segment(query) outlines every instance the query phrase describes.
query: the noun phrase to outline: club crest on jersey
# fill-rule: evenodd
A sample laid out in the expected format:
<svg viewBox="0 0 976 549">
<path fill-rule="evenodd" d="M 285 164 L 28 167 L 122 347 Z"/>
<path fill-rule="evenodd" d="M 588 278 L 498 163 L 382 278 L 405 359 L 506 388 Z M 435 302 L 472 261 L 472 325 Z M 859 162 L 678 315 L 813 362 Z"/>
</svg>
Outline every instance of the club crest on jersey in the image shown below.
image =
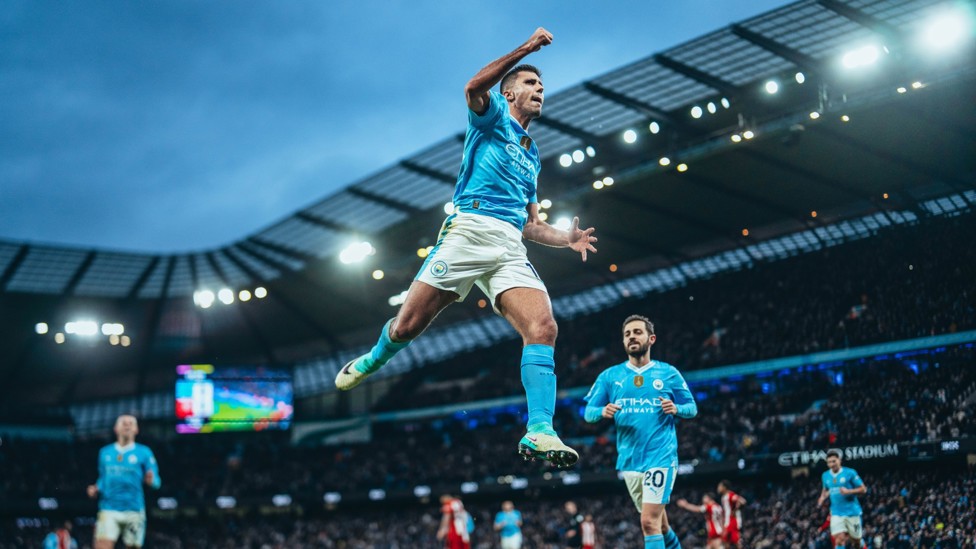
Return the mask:
<svg viewBox="0 0 976 549">
<path fill-rule="evenodd" d="M 643 386 L 644 384 L 644 377 L 641 375 L 635 375 L 634 378 L 634 385 L 639 388 Z"/>
<path fill-rule="evenodd" d="M 134 455 L 130 455 L 128 459 L 128 462 L 131 464 L 136 464 L 138 460 L 138 458 Z"/>
<path fill-rule="evenodd" d="M 433 276 L 440 277 L 445 275 L 448 271 L 448 265 L 443 261 L 439 260 L 431 263 L 430 271 Z"/>
<path fill-rule="evenodd" d="M 662 380 L 660 379 L 655 379 L 652 383 L 653 388 L 657 390 L 661 390 L 664 388 L 664 384 Z"/>
</svg>

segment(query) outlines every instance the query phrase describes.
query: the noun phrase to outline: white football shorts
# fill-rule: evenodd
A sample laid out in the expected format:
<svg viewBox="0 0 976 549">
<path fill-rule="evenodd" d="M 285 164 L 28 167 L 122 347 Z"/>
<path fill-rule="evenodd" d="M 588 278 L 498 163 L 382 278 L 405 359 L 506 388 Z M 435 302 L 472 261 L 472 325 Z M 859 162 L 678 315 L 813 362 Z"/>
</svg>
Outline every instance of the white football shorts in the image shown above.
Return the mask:
<svg viewBox="0 0 976 549">
<path fill-rule="evenodd" d="M 851 537 L 855 539 L 861 539 L 862 535 L 861 516 L 841 516 L 831 515 L 830 520 L 830 529 L 831 537 L 841 533 L 846 533 Z"/>
<path fill-rule="evenodd" d="M 144 543 L 146 527 L 146 514 L 141 511 L 120 511 L 102 510 L 98 512 L 95 535 L 96 539 L 116 541 L 121 537 L 124 545 L 132 547 L 141 547 Z"/>
<path fill-rule="evenodd" d="M 488 216 L 461 212 L 449 216 L 442 226 L 437 243 L 414 279 L 439 289 L 453 292 L 459 295 L 458 301 L 463 301 L 475 283 L 489 297 L 493 308 L 498 312 L 496 305 L 497 297 L 504 291 L 517 287 L 533 288 L 546 292 L 546 287 L 529 261 L 520 231 L 514 226 L 504 221 Z"/>
<path fill-rule="evenodd" d="M 665 504 L 669 503 L 677 474 L 677 467 L 675 463 L 667 467 L 655 467 L 644 472 L 634 471 L 623 471 L 622 475 L 629 493 L 639 513 L 642 509 L 642 504 Z"/>
<path fill-rule="evenodd" d="M 509 536 L 504 536 L 500 538 L 500 542 L 501 549 L 521 549 L 523 540 L 521 533 L 517 533 Z"/>
</svg>

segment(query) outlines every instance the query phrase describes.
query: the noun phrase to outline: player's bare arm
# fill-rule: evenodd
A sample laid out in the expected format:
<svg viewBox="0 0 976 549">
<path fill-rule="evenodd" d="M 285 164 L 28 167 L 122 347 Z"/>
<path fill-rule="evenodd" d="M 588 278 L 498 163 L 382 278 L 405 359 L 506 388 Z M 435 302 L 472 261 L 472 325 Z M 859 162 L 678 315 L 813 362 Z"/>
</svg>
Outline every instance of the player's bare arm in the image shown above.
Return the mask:
<svg viewBox="0 0 976 549">
<path fill-rule="evenodd" d="M 821 494 L 818 500 L 818 506 L 822 506 L 829 496 L 829 491 L 825 489 L 823 490 L 822 490 Z"/>
<path fill-rule="evenodd" d="M 703 512 L 702 506 L 694 505 L 690 503 L 686 500 L 682 498 L 676 501 L 676 504 L 681 508 L 691 512 Z"/>
<path fill-rule="evenodd" d="M 492 87 L 499 83 L 506 73 L 513 68 L 525 57 L 552 43 L 553 35 L 540 26 L 527 41 L 511 52 L 493 61 L 481 69 L 465 86 L 465 94 L 468 107 L 476 113 L 482 114 L 486 111 L 489 100 L 489 92 Z"/>
<path fill-rule="evenodd" d="M 665 398 L 661 398 L 661 408 L 663 413 L 669 415 L 677 415 L 677 408 L 674 402 Z"/>
<path fill-rule="evenodd" d="M 567 247 L 581 254 L 582 261 L 586 261 L 588 252 L 598 252 L 593 245 L 598 239 L 592 233 L 596 230 L 592 227 L 583 230 L 579 228 L 579 217 L 574 217 L 569 231 L 558 229 L 541 220 L 539 216 L 539 204 L 529 204 L 527 208 L 528 216 L 526 223 L 523 229 L 523 237 L 528 240 L 551 247 Z"/>
</svg>

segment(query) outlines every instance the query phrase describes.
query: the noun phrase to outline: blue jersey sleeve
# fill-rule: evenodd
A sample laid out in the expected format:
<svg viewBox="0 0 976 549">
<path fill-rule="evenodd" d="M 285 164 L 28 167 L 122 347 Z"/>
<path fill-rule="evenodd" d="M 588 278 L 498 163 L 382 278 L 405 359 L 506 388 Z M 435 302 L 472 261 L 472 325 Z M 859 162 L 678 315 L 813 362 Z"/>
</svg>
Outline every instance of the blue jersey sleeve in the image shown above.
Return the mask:
<svg viewBox="0 0 976 549">
<path fill-rule="evenodd" d="M 43 542 L 43 549 L 57 549 L 58 542 L 56 533 L 49 533 L 45 538 Z"/>
<path fill-rule="evenodd" d="M 161 485 L 161 480 L 156 459 L 152 451 L 147 447 L 143 447 L 145 452 L 145 458 L 143 468 L 143 473 L 152 472 L 152 482 L 149 486 L 154 489 L 159 489 Z"/>
<path fill-rule="evenodd" d="M 850 470 L 853 476 L 850 482 L 853 489 L 854 488 L 858 488 L 864 486 L 863 481 L 860 476 L 855 470 Z"/>
<path fill-rule="evenodd" d="M 104 448 L 99 452 L 98 461 L 98 477 L 96 481 L 96 487 L 100 493 L 104 491 L 105 487 L 105 476 L 106 474 L 105 469 Z"/>
<path fill-rule="evenodd" d="M 691 418 L 697 416 L 697 406 L 693 396 L 686 382 L 676 369 L 671 380 L 672 390 L 674 394 L 674 400 L 677 410 L 677 416 L 681 418 Z"/>
<path fill-rule="evenodd" d="M 504 113 L 504 109 L 507 108 L 507 101 L 504 96 L 495 91 L 489 91 L 489 102 L 486 112 L 480 115 L 469 109 L 468 114 L 469 125 L 479 129 L 489 128 L 497 123 L 502 117 Z"/>
<path fill-rule="evenodd" d="M 589 392 L 584 398 L 587 403 L 584 413 L 584 420 L 590 423 L 596 423 L 602 418 L 602 410 L 609 402 L 609 393 L 606 386 L 605 377 L 602 373 L 595 381 Z"/>
</svg>

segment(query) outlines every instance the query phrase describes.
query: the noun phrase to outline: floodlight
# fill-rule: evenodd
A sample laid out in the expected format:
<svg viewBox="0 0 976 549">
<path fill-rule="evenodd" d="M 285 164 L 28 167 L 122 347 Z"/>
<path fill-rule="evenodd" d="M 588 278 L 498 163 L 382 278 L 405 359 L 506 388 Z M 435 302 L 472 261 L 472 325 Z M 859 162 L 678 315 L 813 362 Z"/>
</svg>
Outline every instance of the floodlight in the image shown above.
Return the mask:
<svg viewBox="0 0 976 549">
<path fill-rule="evenodd" d="M 771 95 L 777 93 L 779 89 L 779 83 L 774 80 L 770 80 L 765 83 L 764 87 L 766 92 Z"/>
<path fill-rule="evenodd" d="M 98 323 L 92 320 L 79 320 L 66 323 L 65 328 L 65 333 L 73 335 L 83 336 L 87 337 L 94 336 L 98 333 L 99 329 Z"/>
<path fill-rule="evenodd" d="M 571 227 L 572 221 L 569 217 L 560 217 L 551 225 L 560 230 L 567 230 Z"/>
<path fill-rule="evenodd" d="M 596 153 L 596 152 L 595 148 L 591 146 L 587 146 L 585 150 L 587 156 L 592 157 L 590 158 L 595 157 Z"/>
<path fill-rule="evenodd" d="M 806 78 L 803 72 L 797 72 L 795 75 L 795 80 L 798 84 L 802 84 L 804 83 Z"/>
<path fill-rule="evenodd" d="M 365 241 L 361 241 L 350 244 L 339 253 L 339 260 L 345 264 L 349 264 L 363 261 L 366 257 L 375 253 L 375 250 L 369 242 Z"/>
<path fill-rule="evenodd" d="M 559 158 L 559 162 L 562 167 L 569 167 L 573 162 L 572 155 L 564 153 Z"/>
<path fill-rule="evenodd" d="M 626 143 L 631 144 L 637 141 L 637 132 L 631 129 L 627 129 L 623 134 L 623 139 Z"/>
<path fill-rule="evenodd" d="M 263 287 L 257 287 L 254 291 L 254 296 L 259 299 L 261 299 L 265 298 L 268 294 L 267 290 Z"/>
<path fill-rule="evenodd" d="M 875 45 L 869 44 L 849 51 L 842 56 L 842 63 L 845 68 L 851 69 L 868 66 L 874 64 L 880 58 L 881 50 Z"/>
<path fill-rule="evenodd" d="M 538 204 L 540 204 L 540 208 L 547 209 L 551 207 L 553 202 L 549 199 L 544 199 Z"/>
<path fill-rule="evenodd" d="M 604 177 L 602 181 L 605 186 L 611 186 L 614 184 L 614 180 L 612 177 L 608 176 Z"/>
<path fill-rule="evenodd" d="M 231 289 L 227 288 L 223 288 L 218 291 L 217 296 L 222 303 L 226 305 L 233 303 L 234 299 L 234 293 Z"/>
<path fill-rule="evenodd" d="M 35 325 L 35 332 L 39 335 L 43 335 L 48 333 L 49 329 L 48 323 L 40 322 Z"/>
<path fill-rule="evenodd" d="M 597 190 L 603 189 L 604 185 L 602 181 L 601 180 L 597 180 L 592 183 L 593 188 Z"/>
<path fill-rule="evenodd" d="M 662 166 L 666 166 L 670 165 L 671 161 L 669 157 L 664 156 L 659 159 L 659 164 Z"/>
<path fill-rule="evenodd" d="M 582 163 L 585 159 L 585 155 L 584 151 L 580 150 L 575 150 L 572 154 L 572 158 L 574 162 L 578 163 Z"/>
<path fill-rule="evenodd" d="M 700 106 L 696 105 L 696 106 L 692 107 L 690 113 L 693 118 L 697 119 L 701 118 L 703 114 L 703 110 Z"/>
<path fill-rule="evenodd" d="M 448 202 L 444 204 L 443 209 L 445 213 L 445 214 L 450 215 L 454 213 L 455 211 L 455 207 L 453 203 L 454 202 Z"/>
<path fill-rule="evenodd" d="M 934 15 L 925 23 L 919 36 L 919 45 L 933 53 L 942 53 L 952 49 L 962 43 L 971 34 L 972 22 L 971 15 L 960 10 L 947 10 Z"/>
<path fill-rule="evenodd" d="M 250 291 L 245 289 L 238 292 L 238 299 L 243 302 L 247 302 L 251 299 L 252 295 Z"/>
<path fill-rule="evenodd" d="M 655 121 L 652 121 L 649 125 L 649 131 L 653 134 L 657 134 L 659 133 L 661 128 L 659 123 Z"/>
</svg>

